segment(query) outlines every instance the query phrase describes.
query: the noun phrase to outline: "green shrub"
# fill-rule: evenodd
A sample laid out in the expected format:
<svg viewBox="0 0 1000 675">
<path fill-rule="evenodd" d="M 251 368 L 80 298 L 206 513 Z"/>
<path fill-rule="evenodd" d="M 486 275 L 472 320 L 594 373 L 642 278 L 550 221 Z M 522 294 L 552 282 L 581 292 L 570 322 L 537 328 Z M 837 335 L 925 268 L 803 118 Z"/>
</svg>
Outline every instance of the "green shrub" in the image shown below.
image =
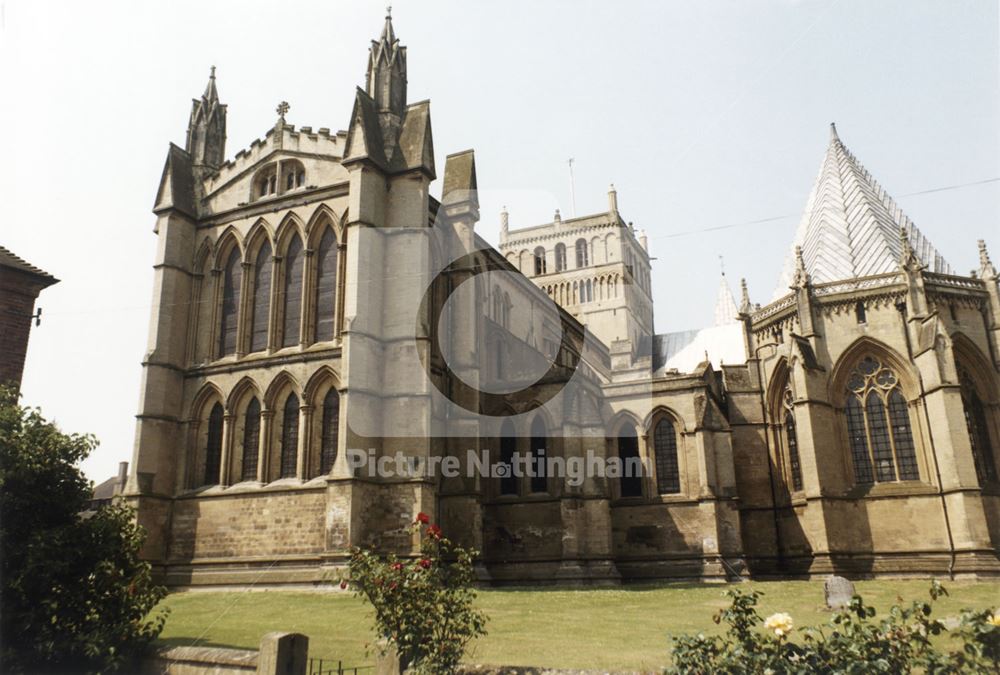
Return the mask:
<svg viewBox="0 0 1000 675">
<path fill-rule="evenodd" d="M 437 525 L 430 525 L 428 517 L 421 512 L 412 527 L 421 536 L 421 557 L 401 560 L 395 556 L 382 557 L 371 551 L 358 548 L 352 552 L 349 567 L 349 578 L 341 582 L 341 588 L 353 587 L 354 591 L 371 604 L 375 612 L 375 630 L 378 638 L 394 646 L 404 666 L 418 673 L 450 673 L 457 667 L 469 642 L 476 637 L 485 635 L 486 615 L 471 606 L 475 598 L 473 562 L 475 551 L 461 547 L 444 537 Z"/>
<path fill-rule="evenodd" d="M 146 619 L 166 591 L 151 582 L 150 566 L 138 558 L 144 534 L 134 521 L 131 509 L 117 505 L 103 508 L 87 520 L 79 517 L 91 498 L 90 485 L 77 466 L 97 445 L 93 436 L 63 434 L 36 410 L 21 407 L 13 390 L 0 387 L 0 603 L 0 665 L 4 672 L 107 672 L 130 667 L 132 660 L 161 630 L 166 614 Z"/>
<path fill-rule="evenodd" d="M 848 607 L 835 613 L 826 627 L 801 629 L 799 640 L 791 641 L 788 636 L 795 630 L 791 617 L 784 613 L 762 619 L 755 609 L 761 592 L 727 591 L 732 606 L 717 613 L 713 620 L 728 625 L 725 635 L 708 637 L 702 634 L 676 638 L 673 647 L 673 665 L 667 672 L 680 674 L 749 673 L 767 675 L 830 673 L 852 674 L 925 672 L 930 673 L 971 673 L 1000 672 L 1000 612 L 963 610 L 957 627 L 949 632 L 943 623 L 931 618 L 932 603 L 947 592 L 936 582 L 932 582 L 929 602 L 913 602 L 910 606 L 894 605 L 883 619 L 877 621 L 875 609 L 855 595 Z M 945 634 L 960 644 L 960 649 L 949 651 L 938 646 L 944 639 L 932 642 L 932 637 Z"/>
</svg>

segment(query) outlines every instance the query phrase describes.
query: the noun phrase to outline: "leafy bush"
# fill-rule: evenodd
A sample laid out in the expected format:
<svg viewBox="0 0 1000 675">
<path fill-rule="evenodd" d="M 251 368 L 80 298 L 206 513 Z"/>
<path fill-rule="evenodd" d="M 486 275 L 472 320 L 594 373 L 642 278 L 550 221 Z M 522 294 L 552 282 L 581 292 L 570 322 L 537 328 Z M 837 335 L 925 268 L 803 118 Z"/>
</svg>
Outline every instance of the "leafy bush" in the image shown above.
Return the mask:
<svg viewBox="0 0 1000 675">
<path fill-rule="evenodd" d="M 485 635 L 486 615 L 472 607 L 475 597 L 473 563 L 475 551 L 463 548 L 444 537 L 438 526 L 430 524 L 427 515 L 420 513 L 412 527 L 421 537 L 421 556 L 413 559 L 400 559 L 393 555 L 382 557 L 369 550 L 355 548 L 349 562 L 349 578 L 341 582 L 341 588 L 351 587 L 374 607 L 377 637 L 395 646 L 403 666 L 419 673 L 452 673 L 459 663 L 469 642 L 476 637 Z"/>
<path fill-rule="evenodd" d="M 119 505 L 102 508 L 87 520 L 79 517 L 91 498 L 90 485 L 77 466 L 98 444 L 92 436 L 63 434 L 36 410 L 21 407 L 13 390 L 0 387 L 0 600 L 2 607 L 0 614 L 0 665 L 4 672 L 105 672 L 128 667 L 133 657 L 162 630 L 165 614 L 146 619 L 166 591 L 151 582 L 150 566 L 138 558 L 144 535 L 133 519 L 131 510 Z"/>
<path fill-rule="evenodd" d="M 714 617 L 716 623 L 725 622 L 728 626 L 725 635 L 708 637 L 702 634 L 674 639 L 673 665 L 667 672 L 683 674 L 748 673 L 772 675 L 818 673 L 902 673 L 916 671 L 931 673 L 967 673 L 1000 672 L 1000 613 L 963 611 L 957 628 L 949 633 L 943 623 L 931 618 L 932 603 L 947 592 L 935 580 L 930 589 L 930 602 L 914 602 L 909 606 L 894 605 L 883 620 L 876 621 L 876 610 L 855 595 L 848 607 L 835 613 L 826 628 L 802 628 L 800 641 L 793 642 L 788 639 L 794 628 L 792 617 L 781 612 L 762 620 L 755 609 L 761 592 L 726 591 L 733 603 Z M 961 650 L 944 651 L 931 642 L 932 636 L 947 634 L 961 642 Z"/>
</svg>

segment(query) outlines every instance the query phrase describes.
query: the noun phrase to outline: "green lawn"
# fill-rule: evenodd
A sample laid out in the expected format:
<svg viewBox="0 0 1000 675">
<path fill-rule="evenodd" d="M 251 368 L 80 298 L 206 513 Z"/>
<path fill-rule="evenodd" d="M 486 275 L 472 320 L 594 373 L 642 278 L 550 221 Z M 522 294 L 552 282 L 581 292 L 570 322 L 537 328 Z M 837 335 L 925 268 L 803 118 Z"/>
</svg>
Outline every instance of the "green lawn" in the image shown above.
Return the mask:
<svg viewBox="0 0 1000 675">
<path fill-rule="evenodd" d="M 479 604 L 489 616 L 488 636 L 474 644 L 467 662 L 571 668 L 653 670 L 668 662 L 669 635 L 718 631 L 710 616 L 727 602 L 722 593 L 728 586 L 708 583 L 631 587 L 615 590 L 551 590 L 539 589 L 485 590 L 479 594 Z M 173 593 L 162 603 L 172 610 L 160 640 L 170 645 L 207 645 L 255 648 L 262 634 L 274 630 L 302 632 L 310 637 L 310 656 L 341 660 L 353 666 L 372 663 L 365 646 L 370 639 L 370 609 L 349 593 L 272 591 L 238 592 L 203 592 Z M 755 588 L 765 593 L 759 612 L 764 616 L 781 610 L 791 613 L 797 627 L 825 623 L 829 615 L 823 608 L 822 581 L 805 582 L 757 582 L 739 585 L 743 589 Z M 957 614 L 962 607 L 986 608 L 1000 604 L 1000 582 L 945 582 L 950 595 L 937 603 L 934 615 L 940 618 Z M 927 598 L 928 581 L 919 580 L 884 580 L 858 582 L 858 591 L 882 612 L 901 596 L 907 601 Z"/>
</svg>

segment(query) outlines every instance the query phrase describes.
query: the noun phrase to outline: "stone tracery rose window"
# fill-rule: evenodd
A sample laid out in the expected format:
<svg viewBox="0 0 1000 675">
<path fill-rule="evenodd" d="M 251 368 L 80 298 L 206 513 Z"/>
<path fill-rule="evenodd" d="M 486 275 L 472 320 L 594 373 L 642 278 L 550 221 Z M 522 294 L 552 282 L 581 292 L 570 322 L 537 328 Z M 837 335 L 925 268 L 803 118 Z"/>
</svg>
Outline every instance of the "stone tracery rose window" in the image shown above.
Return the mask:
<svg viewBox="0 0 1000 675">
<path fill-rule="evenodd" d="M 920 479 L 907 402 L 900 390 L 896 373 L 875 356 L 867 355 L 859 362 L 848 378 L 845 409 L 853 467 L 856 483 L 863 484 Z"/>
</svg>

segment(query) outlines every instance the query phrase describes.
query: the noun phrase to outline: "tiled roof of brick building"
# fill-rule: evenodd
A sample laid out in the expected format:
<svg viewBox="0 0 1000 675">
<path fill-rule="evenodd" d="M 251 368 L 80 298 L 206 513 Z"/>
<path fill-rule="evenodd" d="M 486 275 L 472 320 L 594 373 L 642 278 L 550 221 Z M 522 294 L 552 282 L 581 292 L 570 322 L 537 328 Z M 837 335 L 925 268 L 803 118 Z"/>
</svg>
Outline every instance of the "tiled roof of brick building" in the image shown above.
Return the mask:
<svg viewBox="0 0 1000 675">
<path fill-rule="evenodd" d="M 47 281 L 46 286 L 56 283 L 60 281 L 50 274 L 39 268 L 29 263 L 16 255 L 7 248 L 0 246 L 0 267 L 4 267 L 27 273 Z"/>
</svg>

